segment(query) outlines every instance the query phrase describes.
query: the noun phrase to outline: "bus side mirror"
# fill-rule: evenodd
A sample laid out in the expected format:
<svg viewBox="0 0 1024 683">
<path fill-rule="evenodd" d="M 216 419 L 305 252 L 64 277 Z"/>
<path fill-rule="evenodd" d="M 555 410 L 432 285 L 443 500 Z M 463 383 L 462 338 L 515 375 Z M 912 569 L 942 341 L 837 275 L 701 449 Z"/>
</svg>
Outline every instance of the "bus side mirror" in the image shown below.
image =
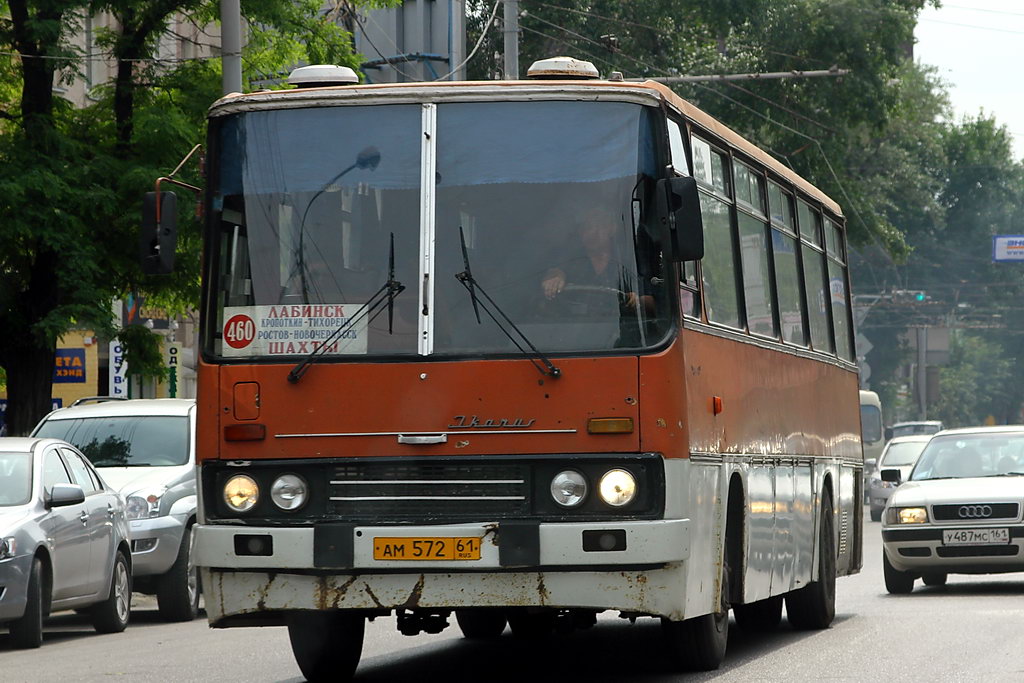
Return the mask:
<svg viewBox="0 0 1024 683">
<path fill-rule="evenodd" d="M 167 274 L 173 272 L 177 235 L 177 198 L 174 192 L 148 192 L 144 195 L 142 222 L 140 234 L 140 256 L 143 272 L 149 275 L 158 274 Z"/>
<path fill-rule="evenodd" d="M 656 198 L 658 207 L 657 218 L 663 234 L 667 235 L 669 251 L 673 261 L 680 262 L 699 260 L 704 256 L 704 240 L 699 195 L 696 182 L 692 177 L 672 177 L 659 180 L 657 185 Z"/>
</svg>

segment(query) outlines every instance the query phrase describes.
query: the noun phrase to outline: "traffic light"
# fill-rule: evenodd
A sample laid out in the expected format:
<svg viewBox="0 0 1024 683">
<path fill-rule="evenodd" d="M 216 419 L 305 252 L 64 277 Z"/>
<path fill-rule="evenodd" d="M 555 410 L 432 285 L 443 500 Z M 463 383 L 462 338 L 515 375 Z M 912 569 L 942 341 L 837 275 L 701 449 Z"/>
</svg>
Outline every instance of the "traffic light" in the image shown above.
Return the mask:
<svg viewBox="0 0 1024 683">
<path fill-rule="evenodd" d="M 892 293 L 892 300 L 896 302 L 913 303 L 924 303 L 930 301 L 931 297 L 923 290 L 894 290 Z"/>
</svg>

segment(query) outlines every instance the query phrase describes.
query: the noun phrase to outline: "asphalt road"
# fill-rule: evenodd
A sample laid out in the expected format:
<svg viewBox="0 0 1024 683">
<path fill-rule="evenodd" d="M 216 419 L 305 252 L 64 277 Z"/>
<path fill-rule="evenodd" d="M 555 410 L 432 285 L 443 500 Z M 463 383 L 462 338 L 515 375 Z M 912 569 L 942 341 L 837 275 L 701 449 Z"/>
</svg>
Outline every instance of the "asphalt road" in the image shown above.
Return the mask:
<svg viewBox="0 0 1024 683">
<path fill-rule="evenodd" d="M 929 681 L 1024 681 L 1024 574 L 985 576 L 951 576 L 947 586 L 927 588 L 920 583 L 910 596 L 888 596 L 882 579 L 880 525 L 866 520 L 865 566 L 860 574 L 837 581 L 837 617 L 831 629 L 819 632 L 795 632 L 785 623 L 774 633 L 751 635 L 732 629 L 726 661 L 719 671 L 705 674 L 673 675 L 665 669 L 658 622 L 648 618 L 632 624 L 608 613 L 591 629 L 532 644 L 517 641 L 508 633 L 490 644 L 464 641 L 454 624 L 441 634 L 404 637 L 397 633 L 393 617 L 369 623 L 357 680 L 366 683 L 406 681 L 572 683 L 696 681 Z M 137 595 L 129 630 L 119 635 L 96 635 L 84 618 L 69 612 L 56 615 L 47 623 L 42 649 L 31 651 L 10 650 L 6 632 L 0 631 L 0 681 L 106 682 L 115 681 L 240 681 L 298 682 L 303 680 L 292 658 L 285 628 L 211 630 L 202 619 L 182 625 L 160 622 L 152 599 Z"/>
</svg>

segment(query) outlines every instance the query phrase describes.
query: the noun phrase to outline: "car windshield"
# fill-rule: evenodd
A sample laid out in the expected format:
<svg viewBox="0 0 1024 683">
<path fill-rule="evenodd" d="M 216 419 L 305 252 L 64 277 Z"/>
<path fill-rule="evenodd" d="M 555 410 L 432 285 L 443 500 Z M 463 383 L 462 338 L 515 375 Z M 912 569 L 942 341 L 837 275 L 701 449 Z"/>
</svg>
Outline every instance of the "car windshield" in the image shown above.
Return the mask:
<svg viewBox="0 0 1024 683">
<path fill-rule="evenodd" d="M 189 459 L 189 427 L 188 418 L 183 416 L 119 416 L 115 417 L 95 417 L 72 419 L 46 420 L 33 435 L 37 436 L 57 438 L 73 443 L 97 467 L 132 467 L 185 465 Z"/>
<path fill-rule="evenodd" d="M 31 498 L 32 482 L 32 458 L 30 453 L 6 453 L 0 452 L 0 507 L 28 504 Z"/>
<path fill-rule="evenodd" d="M 891 443 L 882 458 L 882 465 L 893 467 L 911 465 L 915 462 L 927 443 L 926 441 L 920 441 L 916 442 Z"/>
<path fill-rule="evenodd" d="M 921 454 L 909 480 L 917 481 L 932 479 L 1007 476 L 1024 476 L 1024 432 L 1020 433 L 970 434 L 933 437 Z"/>
<path fill-rule="evenodd" d="M 442 355 L 516 355 L 515 344 L 481 306 L 485 295 L 543 353 L 644 349 L 663 342 L 672 325 L 665 265 L 652 235 L 654 181 L 658 175 L 654 109 L 624 102 L 446 102 L 437 106 L 434 172 L 423 176 L 423 107 L 409 104 L 328 107 L 248 112 L 215 120 L 213 225 L 217 254 L 205 345 L 218 357 L 295 359 L 313 351 L 341 325 L 349 325 L 324 351 L 325 358 Z M 374 321 L 358 314 L 392 280 L 404 289 L 385 298 Z M 434 197 L 432 217 L 424 215 L 424 176 Z"/>
<path fill-rule="evenodd" d="M 939 422 L 912 422 L 899 424 L 892 426 L 892 437 L 918 435 L 930 435 L 942 430 L 943 425 Z"/>
</svg>

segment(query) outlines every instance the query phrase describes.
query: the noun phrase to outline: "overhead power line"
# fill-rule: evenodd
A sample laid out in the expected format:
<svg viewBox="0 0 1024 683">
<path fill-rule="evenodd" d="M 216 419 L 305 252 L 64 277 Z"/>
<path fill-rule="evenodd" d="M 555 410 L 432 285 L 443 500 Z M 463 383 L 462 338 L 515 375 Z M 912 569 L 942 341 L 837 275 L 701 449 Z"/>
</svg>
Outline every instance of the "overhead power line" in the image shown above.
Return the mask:
<svg viewBox="0 0 1024 683">
<path fill-rule="evenodd" d="M 797 70 L 778 72 L 749 73 L 735 74 L 718 74 L 690 76 L 655 77 L 644 79 L 625 79 L 631 81 L 652 80 L 663 84 L 684 83 L 695 83 L 729 81 L 756 80 L 763 80 L 791 78 L 831 77 L 851 74 L 851 69 L 841 69 L 835 66 L 825 70 L 802 71 Z"/>
</svg>

